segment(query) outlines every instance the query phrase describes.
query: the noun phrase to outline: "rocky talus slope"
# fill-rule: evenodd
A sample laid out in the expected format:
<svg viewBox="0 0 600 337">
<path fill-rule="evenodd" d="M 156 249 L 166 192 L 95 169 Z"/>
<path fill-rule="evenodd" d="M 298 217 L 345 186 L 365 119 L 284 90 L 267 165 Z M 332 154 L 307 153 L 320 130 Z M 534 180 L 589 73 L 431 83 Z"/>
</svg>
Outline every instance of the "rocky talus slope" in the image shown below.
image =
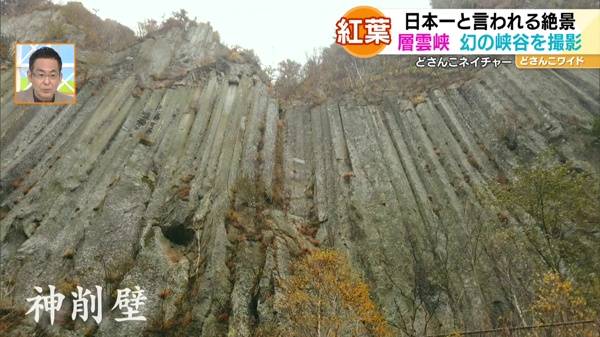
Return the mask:
<svg viewBox="0 0 600 337">
<path fill-rule="evenodd" d="M 141 309 L 148 321 L 116 323 L 108 312 L 100 325 L 71 323 L 68 300 L 52 327 L 45 321 L 36 326 L 30 315 L 13 323 L 5 336 L 155 336 L 252 336 L 257 326 L 278 320 L 279 279 L 287 277 L 292 260 L 317 247 L 333 247 L 345 253 L 371 287 L 372 295 L 396 331 L 421 331 L 426 323 L 431 333 L 450 330 L 458 322 L 467 328 L 479 328 L 483 322 L 493 323 L 498 310 L 519 310 L 519 300 L 505 285 L 501 262 L 484 253 L 474 260 L 465 258 L 473 238 L 472 223 L 497 220 L 497 210 L 484 206 L 489 181 L 512 178 L 515 167 L 551 147 L 582 170 L 599 173 L 599 151 L 582 140 L 594 117 L 600 114 L 600 71 L 521 71 L 508 66 L 482 72 L 468 82 L 429 90 L 416 105 L 406 98 L 388 94 L 381 104 L 371 105 L 349 95 L 331 98 L 317 107 L 299 102 L 280 107 L 253 65 L 220 55 L 223 49 L 209 25 L 199 24 L 159 33 L 117 53 L 81 51 L 78 57 L 87 77 L 80 86 L 76 105 L 35 107 L 13 105 L 13 68 L 1 72 L 0 278 L 2 299 L 24 309 L 36 286 L 55 285 L 61 289 L 104 287 L 106 307 L 117 288 L 140 286 L 149 298 Z M 514 267 L 515 286 L 527 287 L 539 263 L 533 255 L 523 255 Z"/>
</svg>

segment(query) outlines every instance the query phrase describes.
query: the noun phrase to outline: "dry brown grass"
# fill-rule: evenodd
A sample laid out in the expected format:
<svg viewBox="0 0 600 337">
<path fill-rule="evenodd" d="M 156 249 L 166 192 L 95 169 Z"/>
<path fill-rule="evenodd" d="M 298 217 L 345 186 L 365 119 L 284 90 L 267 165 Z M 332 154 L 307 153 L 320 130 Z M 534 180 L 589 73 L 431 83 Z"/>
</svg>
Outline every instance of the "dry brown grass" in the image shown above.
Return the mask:
<svg viewBox="0 0 600 337">
<path fill-rule="evenodd" d="M 76 291 L 77 287 L 81 284 L 80 283 L 78 278 L 70 277 L 65 277 L 65 278 L 58 282 L 57 286 L 56 287 L 57 291 L 63 294 L 69 294 L 72 292 Z"/>
<path fill-rule="evenodd" d="M 239 224 L 241 221 L 241 214 L 233 209 L 229 209 L 226 214 L 225 217 L 226 221 L 227 221 L 232 224 Z"/>
<path fill-rule="evenodd" d="M 142 132 L 141 132 L 137 134 L 136 137 L 137 138 L 139 143 L 146 146 L 151 146 L 154 144 L 154 140 L 153 142 L 146 133 Z"/>
<path fill-rule="evenodd" d="M 409 100 L 410 100 L 413 105 L 416 106 L 425 102 L 426 102 L 426 98 L 423 94 L 419 94 L 417 95 L 411 96 Z"/>
<path fill-rule="evenodd" d="M 25 317 L 25 310 L 20 309 L 16 309 L 13 307 L 8 307 L 0 306 L 0 312 L 3 312 L 0 315 L 0 335 L 4 336 L 9 332 L 22 321 Z"/>
<path fill-rule="evenodd" d="M 170 288 L 166 288 L 162 290 L 159 293 L 159 298 L 163 299 L 163 300 L 169 297 L 173 294 L 173 292 Z"/>
<path fill-rule="evenodd" d="M 68 259 L 72 259 L 74 257 L 75 253 L 74 249 L 70 248 L 67 248 L 64 252 L 62 256 L 63 258 Z"/>
<path fill-rule="evenodd" d="M 171 246 L 165 246 L 163 250 L 170 262 L 175 263 L 179 263 L 182 258 L 183 260 L 183 256 L 182 253 L 173 247 Z"/>
<path fill-rule="evenodd" d="M 478 170 L 482 169 L 481 168 L 481 167 L 477 161 L 472 153 L 471 153 L 467 156 L 467 160 L 471 166 L 472 166 Z"/>
<path fill-rule="evenodd" d="M 177 189 L 177 195 L 181 200 L 185 201 L 189 201 L 189 197 L 191 188 L 189 184 L 184 184 Z"/>
<path fill-rule="evenodd" d="M 180 178 L 180 181 L 183 183 L 187 184 L 191 182 L 194 178 L 196 176 L 192 174 L 188 174 Z"/>
<path fill-rule="evenodd" d="M 13 189 L 17 189 L 23 184 L 24 180 L 24 178 L 22 177 L 18 177 L 11 181 L 10 185 Z"/>
</svg>

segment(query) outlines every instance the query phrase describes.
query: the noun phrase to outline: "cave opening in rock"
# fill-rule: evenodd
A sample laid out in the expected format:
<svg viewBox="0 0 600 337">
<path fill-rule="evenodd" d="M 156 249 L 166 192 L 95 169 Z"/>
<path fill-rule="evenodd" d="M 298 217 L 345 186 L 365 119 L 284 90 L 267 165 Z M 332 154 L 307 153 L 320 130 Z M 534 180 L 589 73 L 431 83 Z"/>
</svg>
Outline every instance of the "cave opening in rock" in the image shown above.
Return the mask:
<svg viewBox="0 0 600 337">
<path fill-rule="evenodd" d="M 180 224 L 166 228 L 162 228 L 163 235 L 170 241 L 175 244 L 185 246 L 189 244 L 193 241 L 195 232 L 191 229 L 185 227 L 184 224 Z"/>
</svg>

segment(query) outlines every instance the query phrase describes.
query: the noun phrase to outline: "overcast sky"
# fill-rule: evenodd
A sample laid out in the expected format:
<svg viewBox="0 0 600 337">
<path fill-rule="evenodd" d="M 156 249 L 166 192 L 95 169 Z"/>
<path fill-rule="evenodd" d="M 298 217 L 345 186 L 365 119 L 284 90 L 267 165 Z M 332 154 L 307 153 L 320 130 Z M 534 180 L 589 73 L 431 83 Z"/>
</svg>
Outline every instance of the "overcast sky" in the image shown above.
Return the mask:
<svg viewBox="0 0 600 337">
<path fill-rule="evenodd" d="M 134 0 L 80 0 L 88 10 L 97 10 L 97 15 L 104 19 L 108 18 L 118 21 L 135 31 L 137 23 L 149 18 L 159 21 L 164 17 L 170 16 L 172 12 L 183 8 L 188 12 L 188 16 L 202 22 L 210 22 L 213 28 L 219 32 L 222 42 L 230 46 L 237 45 L 254 50 L 264 65 L 276 66 L 279 61 L 288 58 L 304 63 L 307 54 L 312 54 L 314 49 L 328 46 L 334 41 L 335 23 L 347 10 L 358 5 L 369 5 L 380 9 L 391 8 L 429 8 L 429 0 L 412 0 L 409 7 L 406 2 L 397 0 L 363 1 L 333 1 L 329 0 L 279 1 L 258 0 L 248 1 L 214 0 L 209 1 L 193 0 L 144 1 Z M 66 3 L 66 0 L 55 0 L 54 3 Z"/>
</svg>

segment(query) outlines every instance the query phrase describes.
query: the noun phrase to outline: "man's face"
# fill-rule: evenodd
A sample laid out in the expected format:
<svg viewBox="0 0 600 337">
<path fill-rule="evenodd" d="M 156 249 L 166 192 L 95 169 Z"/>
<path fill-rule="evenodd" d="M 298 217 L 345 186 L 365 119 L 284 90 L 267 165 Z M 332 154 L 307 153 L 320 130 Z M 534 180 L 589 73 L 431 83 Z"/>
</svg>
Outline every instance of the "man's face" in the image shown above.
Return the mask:
<svg viewBox="0 0 600 337">
<path fill-rule="evenodd" d="M 28 71 L 28 78 L 32 85 L 35 94 L 38 99 L 44 101 L 51 100 L 57 89 L 61 81 L 62 75 L 59 69 L 58 61 L 52 58 L 37 58 L 33 65 L 33 69 Z"/>
</svg>

